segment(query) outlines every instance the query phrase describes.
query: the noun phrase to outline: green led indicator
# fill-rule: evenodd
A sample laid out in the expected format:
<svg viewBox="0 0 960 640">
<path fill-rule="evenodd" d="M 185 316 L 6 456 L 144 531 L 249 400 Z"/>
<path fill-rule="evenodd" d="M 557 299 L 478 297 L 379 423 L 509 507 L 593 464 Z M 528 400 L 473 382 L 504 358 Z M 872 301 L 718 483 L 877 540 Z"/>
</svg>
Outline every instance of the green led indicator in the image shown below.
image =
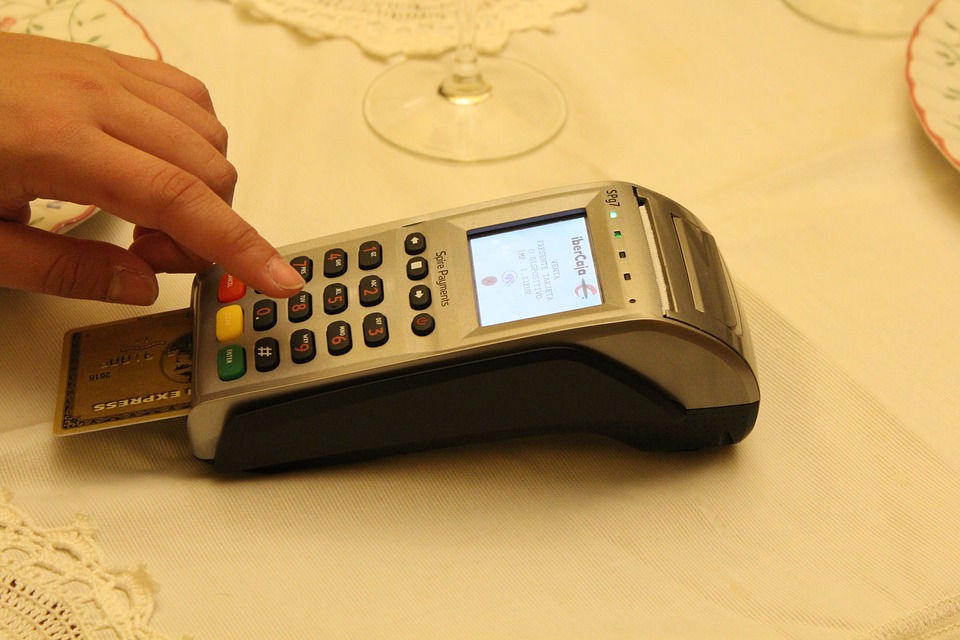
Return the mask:
<svg viewBox="0 0 960 640">
<path fill-rule="evenodd" d="M 621 231 L 617 230 L 614 233 L 615 238 L 619 238 L 622 236 Z"/>
<path fill-rule="evenodd" d="M 610 218 L 613 219 L 617 218 L 618 216 L 617 212 L 615 211 L 610 211 L 609 214 Z"/>
</svg>

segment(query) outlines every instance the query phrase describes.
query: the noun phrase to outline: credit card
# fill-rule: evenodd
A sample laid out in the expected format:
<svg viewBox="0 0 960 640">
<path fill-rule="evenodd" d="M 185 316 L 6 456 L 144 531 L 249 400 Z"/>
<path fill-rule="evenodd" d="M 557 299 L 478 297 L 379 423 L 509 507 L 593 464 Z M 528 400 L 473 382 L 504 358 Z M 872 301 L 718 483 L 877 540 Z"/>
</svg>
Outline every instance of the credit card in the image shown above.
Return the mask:
<svg viewBox="0 0 960 640">
<path fill-rule="evenodd" d="M 61 436 L 124 426 L 183 416 L 189 412 L 192 392 L 192 309 L 184 309 L 71 330 L 65 335 L 58 400 L 54 422 L 54 433 Z"/>
</svg>

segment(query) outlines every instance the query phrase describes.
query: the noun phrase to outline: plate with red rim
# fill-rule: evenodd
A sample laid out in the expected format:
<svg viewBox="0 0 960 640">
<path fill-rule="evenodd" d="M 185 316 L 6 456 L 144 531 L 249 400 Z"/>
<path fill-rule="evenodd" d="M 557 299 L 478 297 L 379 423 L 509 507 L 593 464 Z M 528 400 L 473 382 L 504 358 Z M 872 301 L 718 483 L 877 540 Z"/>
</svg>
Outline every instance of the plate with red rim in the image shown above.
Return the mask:
<svg viewBox="0 0 960 640">
<path fill-rule="evenodd" d="M 956 168 L 960 169 L 960 0 L 937 0 L 920 20 L 914 30 L 908 44 L 906 74 L 911 102 L 925 132 L 943 154 Z"/>
<path fill-rule="evenodd" d="M 46 0 L 0 0 L 0 31 L 36 35 L 87 44 L 138 57 L 160 60 L 162 56 L 159 49 L 140 22 L 115 0 L 60 0 L 53 2 Z M 100 209 L 95 206 L 52 200 L 38 199 L 32 202 L 31 226 L 57 233 L 64 233 L 87 219 Z"/>
</svg>

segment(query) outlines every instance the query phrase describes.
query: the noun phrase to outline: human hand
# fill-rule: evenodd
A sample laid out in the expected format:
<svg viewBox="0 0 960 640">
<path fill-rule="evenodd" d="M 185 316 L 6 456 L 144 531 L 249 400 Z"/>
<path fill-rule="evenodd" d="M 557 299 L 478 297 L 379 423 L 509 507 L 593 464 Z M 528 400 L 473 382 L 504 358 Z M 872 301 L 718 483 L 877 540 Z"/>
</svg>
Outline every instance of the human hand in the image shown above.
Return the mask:
<svg viewBox="0 0 960 640">
<path fill-rule="evenodd" d="M 288 297 L 303 287 L 303 278 L 230 206 L 237 177 L 236 170 L 226 159 L 227 133 L 216 117 L 208 91 L 198 80 L 164 63 L 125 56 L 87 45 L 80 45 L 34 36 L 0 32 L 0 286 L 71 297 L 150 305 L 157 297 L 156 273 L 201 271 L 213 262 L 268 296 Z M 129 250 L 107 243 L 54 234 L 28 226 L 31 200 L 41 198 L 95 205 L 136 225 Z"/>
</svg>

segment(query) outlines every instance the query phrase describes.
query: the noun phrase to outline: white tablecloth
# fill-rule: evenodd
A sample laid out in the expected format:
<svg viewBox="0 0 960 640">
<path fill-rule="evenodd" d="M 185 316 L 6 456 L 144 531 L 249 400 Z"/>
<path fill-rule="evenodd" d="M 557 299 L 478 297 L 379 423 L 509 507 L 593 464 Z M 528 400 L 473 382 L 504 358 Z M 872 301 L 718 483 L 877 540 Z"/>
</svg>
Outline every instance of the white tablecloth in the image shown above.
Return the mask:
<svg viewBox="0 0 960 640">
<path fill-rule="evenodd" d="M 281 475 L 220 478 L 190 455 L 183 425 L 143 426 L 55 440 L 50 432 L 64 331 L 145 311 L 0 290 L 0 483 L 37 527 L 59 527 L 83 512 L 95 526 L 105 565 L 145 569 L 158 587 L 150 628 L 169 637 L 224 638 L 548 638 L 955 638 L 960 627 L 960 343 L 955 332 L 960 311 L 960 177 L 923 135 L 909 104 L 904 76 L 906 38 L 863 38 L 831 31 L 802 19 L 778 0 L 741 0 L 737 2 L 602 0 L 556 21 L 554 33 L 517 33 L 504 53 L 538 67 L 562 85 L 570 118 L 557 140 L 529 155 L 506 161 L 461 166 L 415 158 L 387 145 L 367 129 L 360 109 L 363 92 L 385 65 L 343 40 L 311 41 L 282 26 L 251 19 L 215 0 L 124 0 L 123 5 L 143 23 L 168 61 L 205 80 L 231 136 L 230 155 L 242 175 L 234 205 L 276 244 L 541 188 L 613 178 L 637 182 L 684 203 L 713 231 L 739 286 L 753 332 L 761 380 L 761 414 L 753 433 L 735 448 L 682 454 L 646 454 L 598 437 L 549 438 L 454 449 Z M 164 276 L 156 312 L 189 304 L 189 276 Z M 130 226 L 100 214 L 73 233 L 126 242 Z"/>
</svg>

